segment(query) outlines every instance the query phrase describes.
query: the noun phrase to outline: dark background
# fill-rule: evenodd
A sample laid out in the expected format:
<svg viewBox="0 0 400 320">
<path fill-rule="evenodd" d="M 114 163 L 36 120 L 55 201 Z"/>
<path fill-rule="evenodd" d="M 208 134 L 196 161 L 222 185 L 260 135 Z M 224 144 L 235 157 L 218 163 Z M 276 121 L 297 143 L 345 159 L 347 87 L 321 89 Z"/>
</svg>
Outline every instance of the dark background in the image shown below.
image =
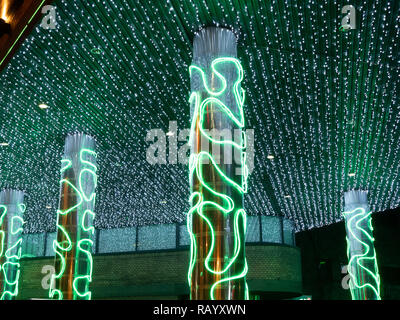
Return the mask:
<svg viewBox="0 0 400 320">
<path fill-rule="evenodd" d="M 350 291 L 342 288 L 342 279 L 347 275 L 342 272 L 342 266 L 347 265 L 347 249 L 345 228 L 344 221 L 327 226 L 302 232 L 296 233 L 296 244 L 301 249 L 302 261 L 303 291 L 304 295 L 311 295 L 313 300 L 351 299 Z M 372 214 L 373 233 L 375 240 L 375 247 L 381 280 L 381 297 L 385 300 L 395 300 L 400 299 L 400 251 L 399 247 L 400 241 L 400 209 L 396 209 Z"/>
</svg>

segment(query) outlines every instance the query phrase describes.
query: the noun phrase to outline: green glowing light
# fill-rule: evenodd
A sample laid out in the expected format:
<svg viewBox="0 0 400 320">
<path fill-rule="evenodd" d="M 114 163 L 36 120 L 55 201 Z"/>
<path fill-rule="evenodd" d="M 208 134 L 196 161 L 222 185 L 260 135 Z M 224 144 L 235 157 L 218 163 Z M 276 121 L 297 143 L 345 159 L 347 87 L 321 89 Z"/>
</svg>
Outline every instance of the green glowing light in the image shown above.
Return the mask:
<svg viewBox="0 0 400 320">
<path fill-rule="evenodd" d="M 248 268 L 245 257 L 243 271 L 232 275 L 230 270 L 238 258 L 243 246 L 240 235 L 240 217 L 244 234 L 246 230 L 246 214 L 240 203 L 236 205 L 232 198 L 214 189 L 210 184 L 206 183 L 203 173 L 203 164 L 207 159 L 224 183 L 233 187 L 241 194 L 247 193 L 247 180 L 248 172 L 246 164 L 246 155 L 244 151 L 246 147 L 246 139 L 243 134 L 241 144 L 231 140 L 221 140 L 215 139 L 209 135 L 204 127 L 205 115 L 209 104 L 219 108 L 233 123 L 238 129 L 243 129 L 245 125 L 243 107 L 245 99 L 245 92 L 240 87 L 243 77 L 243 69 L 238 59 L 227 57 L 214 59 L 211 65 L 211 70 L 213 77 L 221 83 L 218 89 L 211 89 L 207 82 L 206 72 L 195 64 L 189 67 L 190 76 L 200 75 L 205 91 L 212 97 L 206 97 L 202 102 L 200 92 L 192 92 L 189 99 L 189 103 L 194 105 L 194 109 L 189 140 L 189 145 L 193 147 L 197 127 L 202 137 L 215 144 L 231 146 L 241 151 L 241 159 L 242 179 L 241 184 L 234 181 L 223 172 L 210 153 L 203 151 L 192 153 L 189 159 L 189 179 L 192 186 L 194 173 L 200 182 L 200 190 L 207 190 L 215 197 L 220 200 L 219 203 L 205 199 L 203 193 L 198 191 L 192 191 L 189 201 L 193 204 L 187 215 L 187 227 L 191 240 L 190 261 L 187 279 L 191 287 L 192 274 L 195 264 L 197 253 L 196 237 L 193 231 L 193 217 L 196 213 L 206 222 L 211 234 L 211 243 L 204 262 L 206 270 L 213 274 L 222 275 L 221 279 L 215 282 L 210 289 L 210 297 L 214 301 L 216 288 L 225 282 L 246 277 Z M 234 214 L 234 250 L 226 265 L 215 270 L 210 264 L 214 250 L 216 237 L 214 227 L 211 221 L 203 212 L 204 207 L 213 207 L 225 215 Z M 220 65 L 233 65 L 236 70 L 237 77 L 233 84 L 232 88 L 228 88 L 227 81 L 219 70 Z M 229 92 L 227 90 L 232 90 L 239 113 L 236 117 L 229 107 L 218 98 Z M 245 298 L 248 299 L 248 288 L 245 282 Z"/>
<path fill-rule="evenodd" d="M 72 167 L 72 161 L 68 159 L 63 159 L 61 160 L 62 168 L 60 169 L 61 173 Z"/>
<path fill-rule="evenodd" d="M 93 241 L 89 239 L 83 239 L 79 241 L 78 240 L 77 247 L 78 251 L 83 252 L 86 256 L 89 262 L 89 271 L 87 274 L 83 275 L 76 275 L 73 282 L 73 288 L 76 294 L 80 297 L 89 300 L 91 299 L 91 293 L 90 291 L 80 292 L 76 285 L 77 282 L 82 280 L 86 281 L 87 286 L 92 280 L 93 259 L 91 254 L 90 251 L 86 250 L 87 249 L 82 248 L 82 244 L 88 243 L 85 245 L 90 248 L 93 244 Z"/>
<path fill-rule="evenodd" d="M 190 237 L 191 241 L 190 254 L 190 261 L 188 273 L 188 279 L 189 287 L 191 284 L 191 277 L 194 266 L 197 253 L 197 249 L 196 244 L 195 237 L 192 231 L 192 218 L 193 212 L 197 211 L 197 209 L 201 201 L 201 194 L 198 192 L 194 192 L 190 197 L 190 202 L 192 202 L 196 196 L 197 198 L 198 196 L 198 200 L 196 204 L 189 210 L 187 220 L 187 227 Z"/>
<path fill-rule="evenodd" d="M 96 195 L 94 191 L 97 185 L 97 166 L 90 161 L 91 156 L 98 156 L 93 150 L 82 148 L 79 154 L 79 170 L 77 182 L 78 187 L 63 177 L 60 181 L 61 185 L 66 184 L 73 190 L 77 197 L 76 204 L 65 210 L 57 210 L 57 222 L 60 215 L 64 216 L 69 214 L 73 211 L 77 211 L 79 217 L 77 234 L 78 238 L 76 243 L 71 242 L 71 237 L 63 226 L 57 223 L 57 230 L 63 234 L 66 240 L 62 244 L 56 240 L 53 243 L 54 250 L 60 262 L 60 268 L 57 273 L 53 275 L 51 281 L 62 278 L 65 272 L 66 264 L 65 258 L 62 252 L 70 252 L 75 246 L 75 261 L 82 261 L 83 257 L 86 261 L 87 269 L 85 274 L 78 274 L 76 270 L 78 270 L 77 266 L 78 262 L 75 262 L 75 271 L 72 282 L 72 288 L 75 299 L 80 299 L 91 300 L 91 293 L 88 289 L 89 284 L 92 280 L 93 260 L 90 250 L 93 245 L 93 241 L 89 238 L 94 234 L 95 230 L 90 222 L 95 218 L 95 213 L 88 208 L 94 207 Z M 69 159 L 63 159 L 61 173 L 64 174 L 69 170 L 73 170 L 73 162 Z M 63 300 L 63 294 L 62 290 L 50 288 L 49 297 Z M 92 181 L 93 185 L 88 188 L 83 181 Z M 79 289 L 79 282 L 85 281 L 84 289 Z M 92 190 L 90 194 L 86 194 L 88 189 Z M 93 179 L 88 179 L 89 175 Z"/>
<path fill-rule="evenodd" d="M 79 175 L 79 188 L 82 195 L 85 201 L 89 202 L 93 200 L 95 196 L 95 192 L 91 192 L 93 193 L 88 197 L 86 195 L 84 189 L 82 185 L 82 177 L 84 176 L 85 172 L 89 173 L 92 177 L 93 176 L 95 187 L 97 184 L 97 176 L 95 172 L 89 169 L 82 169 Z"/>
<path fill-rule="evenodd" d="M 22 217 L 18 216 L 13 216 L 11 222 L 11 234 L 15 235 L 21 232 L 22 233 L 23 231 L 22 225 L 26 223 L 25 222 Z M 17 230 L 15 230 L 14 225 L 16 220 L 20 222 L 20 228 L 19 226 Z M 21 212 L 23 212 L 26 210 L 21 210 L 20 208 Z"/>
<path fill-rule="evenodd" d="M 0 230 L 0 238 L 1 236 L 0 245 L 0 258 L 5 257 L 5 262 L 1 265 L 0 263 L 0 272 L 2 272 L 3 282 L 3 286 L 0 300 L 8 300 L 12 299 L 18 295 L 18 285 L 20 273 L 20 265 L 19 260 L 21 259 L 22 251 L 22 238 L 23 226 L 25 222 L 21 216 L 25 211 L 26 208 L 24 204 L 18 204 L 14 207 L 18 208 L 14 216 L 10 216 L 10 228 L 7 235 L 5 231 Z M 10 214 L 7 205 L 2 204 L 0 207 L 1 212 L 0 217 L 0 228 L 3 225 L 6 215 Z M 7 243 L 8 247 L 4 248 Z"/>
<path fill-rule="evenodd" d="M 15 259 L 19 260 L 21 257 L 21 250 L 22 238 L 20 238 L 20 239 L 8 248 L 6 252 L 5 253 L 5 257 L 8 259 Z M 13 253 L 13 251 L 16 251 L 16 253 Z M 17 250 L 14 250 L 15 249 Z"/>
<path fill-rule="evenodd" d="M 3 265 L 2 267 L 5 286 L 4 285 L 5 288 L 0 298 L 0 300 L 4 300 L 9 299 L 18 295 L 18 282 L 20 274 L 20 264 L 17 262 L 6 261 Z M 14 278 L 14 281 L 8 278 L 8 267 L 6 267 L 10 265 L 17 270 L 17 272 Z"/>
<path fill-rule="evenodd" d="M 24 213 L 26 210 L 26 205 L 24 204 L 18 204 L 18 208 L 20 209 L 21 213 Z"/>
<path fill-rule="evenodd" d="M 86 216 L 88 214 L 90 214 L 93 218 L 94 220 L 95 214 L 95 213 L 89 209 L 84 211 L 82 219 L 82 224 L 81 226 L 84 231 L 89 232 L 93 234 L 94 234 L 95 230 L 96 229 L 92 226 L 88 226 L 90 227 L 85 226 Z"/>
<path fill-rule="evenodd" d="M 368 289 L 372 290 L 375 299 L 380 300 L 380 280 L 375 252 L 373 242 L 371 219 L 371 212 L 366 213 L 366 209 L 360 207 L 351 211 L 343 212 L 343 215 L 346 219 L 346 227 L 352 238 L 346 237 L 348 247 L 347 251 L 349 259 L 348 271 L 351 279 L 350 284 L 350 289 L 353 300 L 367 299 L 365 291 Z M 356 240 L 361 246 L 362 252 L 358 254 L 351 254 L 351 241 Z M 357 275 L 361 272 L 365 272 L 370 280 L 369 282 Z"/>
<path fill-rule="evenodd" d="M 2 212 L 0 216 L 0 226 L 2 226 L 4 218 L 5 218 L 7 211 L 7 206 L 3 205 L 0 205 L 0 210 L 2 210 Z M 0 246 L 1 244 L 0 253 L 0 259 L 2 256 L 4 251 L 4 247 L 5 233 L 4 231 L 0 230 L 1 239 Z M 2 267 L 2 266 L 0 263 L 0 272 Z"/>
<path fill-rule="evenodd" d="M 74 190 L 76 194 L 79 198 L 79 200 L 76 205 L 75 205 L 68 209 L 63 211 L 61 210 L 57 210 L 57 214 L 64 215 L 66 215 L 72 211 L 73 211 L 81 205 L 83 201 L 82 196 L 80 192 L 72 183 L 65 179 L 63 179 L 59 182 L 62 184 L 64 184 L 64 183 L 68 185 Z"/>
</svg>

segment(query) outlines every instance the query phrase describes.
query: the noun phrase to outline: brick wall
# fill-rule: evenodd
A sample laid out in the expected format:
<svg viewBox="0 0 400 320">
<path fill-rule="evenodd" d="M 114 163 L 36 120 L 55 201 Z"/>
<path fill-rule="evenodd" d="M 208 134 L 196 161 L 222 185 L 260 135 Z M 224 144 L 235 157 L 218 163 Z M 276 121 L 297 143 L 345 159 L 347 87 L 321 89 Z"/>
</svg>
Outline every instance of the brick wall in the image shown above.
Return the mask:
<svg viewBox="0 0 400 320">
<path fill-rule="evenodd" d="M 170 298 L 188 295 L 187 276 L 187 270 L 189 259 L 189 251 L 185 250 L 168 250 L 156 252 L 141 252 L 131 253 L 94 255 L 93 281 L 90 286 L 94 299 L 131 298 L 158 298 L 163 297 Z M 260 244 L 260 245 L 246 245 L 246 253 L 249 269 L 247 279 L 250 292 L 281 292 L 297 294 L 301 294 L 301 261 L 299 249 L 292 246 Z M 19 299 L 44 298 L 48 297 L 48 289 L 43 289 L 42 284 L 48 284 L 49 272 L 44 269 L 46 265 L 53 265 L 53 258 L 34 258 L 22 260 Z"/>
</svg>

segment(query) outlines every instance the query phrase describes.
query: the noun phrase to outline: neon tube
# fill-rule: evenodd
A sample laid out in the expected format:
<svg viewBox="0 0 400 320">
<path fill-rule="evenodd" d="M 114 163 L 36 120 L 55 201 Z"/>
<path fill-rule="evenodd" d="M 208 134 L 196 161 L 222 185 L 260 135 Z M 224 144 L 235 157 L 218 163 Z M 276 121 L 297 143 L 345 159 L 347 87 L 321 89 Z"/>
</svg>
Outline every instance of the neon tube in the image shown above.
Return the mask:
<svg viewBox="0 0 400 320">
<path fill-rule="evenodd" d="M 57 212 L 57 239 L 52 243 L 55 254 L 55 265 L 56 273 L 51 277 L 52 285 L 49 292 L 49 298 L 63 300 L 90 300 L 92 295 L 89 289 L 89 285 L 92 280 L 93 262 L 91 251 L 93 244 L 94 229 L 93 222 L 95 215 L 94 209 L 96 196 L 95 191 L 97 184 L 97 173 L 95 143 L 91 137 L 81 134 L 76 134 L 66 138 L 65 155 L 61 162 L 61 189 L 60 206 Z"/>
<path fill-rule="evenodd" d="M 192 112 L 192 119 L 189 143 L 192 152 L 189 161 L 189 179 L 192 193 L 189 200 L 192 206 L 187 215 L 187 227 L 191 241 L 190 261 L 187 275 L 191 299 L 210 299 L 214 300 L 233 299 L 248 299 L 248 289 L 245 279 L 248 268 L 244 252 L 244 237 L 246 230 L 246 214 L 243 208 L 243 196 L 247 190 L 246 141 L 243 131 L 245 126 L 244 111 L 245 92 L 240 86 L 243 79 L 243 71 L 240 61 L 235 58 L 236 45 L 233 34 L 226 29 L 208 28 L 201 31 L 194 43 L 194 62 L 189 69 L 192 86 L 192 90 L 189 100 Z M 240 142 L 232 138 L 228 139 L 213 136 L 208 132 L 213 129 L 230 131 L 241 130 Z M 223 148 L 224 155 L 215 155 L 204 148 L 203 141 L 211 145 L 215 144 Z M 240 152 L 240 163 L 225 163 L 225 153 Z M 233 48 L 229 53 L 220 48 Z M 222 56 L 224 52 L 233 56 Z M 240 170 L 238 175 L 235 170 Z"/>
<path fill-rule="evenodd" d="M 347 253 L 349 261 L 348 270 L 350 277 L 350 291 L 353 300 L 380 300 L 380 279 L 374 244 L 373 231 L 371 217 L 371 212 L 369 210 L 365 192 L 359 191 L 351 191 L 345 194 L 346 210 L 343 214 L 345 220 L 347 236 L 346 238 L 347 244 Z"/>
<path fill-rule="evenodd" d="M 0 285 L 0 300 L 10 300 L 15 299 L 18 295 L 18 288 L 20 272 L 20 261 L 22 253 L 22 238 L 23 226 L 25 223 L 23 216 L 26 208 L 23 202 L 24 194 L 22 191 L 8 190 L 3 190 L 0 194 Z"/>
</svg>

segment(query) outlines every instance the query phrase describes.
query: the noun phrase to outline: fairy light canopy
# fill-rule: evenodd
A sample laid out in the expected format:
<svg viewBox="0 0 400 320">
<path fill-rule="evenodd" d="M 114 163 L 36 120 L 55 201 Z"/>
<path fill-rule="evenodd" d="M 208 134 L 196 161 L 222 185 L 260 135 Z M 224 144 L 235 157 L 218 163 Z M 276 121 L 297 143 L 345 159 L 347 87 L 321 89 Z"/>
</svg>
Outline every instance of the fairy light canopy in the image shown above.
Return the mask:
<svg viewBox="0 0 400 320">
<path fill-rule="evenodd" d="M 398 1 L 358 0 L 353 3 L 356 9 L 356 29 L 340 32 L 343 1 L 253 1 L 221 0 L 111 1 L 58 0 L 53 3 L 56 7 L 56 29 L 43 29 L 38 24 L 0 75 L 0 188 L 20 188 L 26 192 L 26 232 L 55 231 L 59 170 L 65 136 L 76 131 L 95 136 L 98 146 L 98 185 L 96 195 L 96 228 L 107 228 L 164 223 L 183 222 L 189 209 L 189 189 L 186 164 L 151 164 L 146 161 L 146 150 L 152 144 L 145 139 L 148 131 L 155 128 L 170 132 L 169 122 L 176 120 L 179 130 L 188 129 L 190 125 L 188 102 L 190 91 L 189 66 L 192 60 L 192 42 L 195 33 L 203 27 L 213 25 L 233 29 L 238 39 L 238 53 L 245 75 L 242 86 L 246 91 L 245 117 L 247 129 L 254 129 L 255 139 L 254 165 L 245 199 L 247 215 L 283 215 L 295 222 L 297 231 L 342 221 L 343 192 L 352 189 L 368 190 L 371 210 L 379 211 L 400 206 L 399 102 L 400 72 L 400 5 Z M 178 134 L 169 134 L 165 139 L 180 138 Z M 177 141 L 179 148 L 186 141 Z"/>
</svg>

